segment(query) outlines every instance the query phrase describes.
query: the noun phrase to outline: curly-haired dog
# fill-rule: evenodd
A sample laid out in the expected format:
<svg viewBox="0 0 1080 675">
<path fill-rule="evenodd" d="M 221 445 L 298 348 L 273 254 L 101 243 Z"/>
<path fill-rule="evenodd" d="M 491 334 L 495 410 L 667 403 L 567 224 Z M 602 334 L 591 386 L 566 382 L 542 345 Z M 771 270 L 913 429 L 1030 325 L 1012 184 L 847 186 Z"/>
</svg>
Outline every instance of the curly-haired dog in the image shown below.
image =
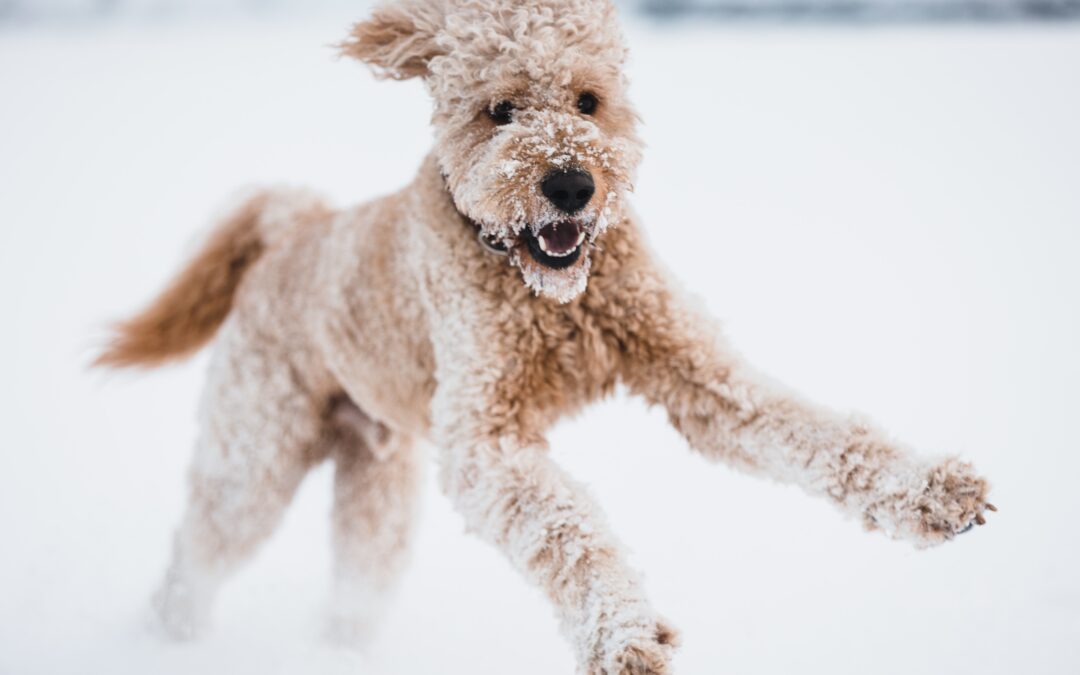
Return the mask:
<svg viewBox="0 0 1080 675">
<path fill-rule="evenodd" d="M 202 410 L 201 434 L 190 475 L 190 500 L 155 607 L 168 631 L 189 636 L 201 626 L 220 582 L 270 534 L 306 471 L 326 457 L 336 462 L 334 513 L 338 627 L 362 635 L 394 581 L 408 546 L 419 463 L 416 440 L 429 438 L 439 449 L 441 485 L 473 530 L 496 546 L 553 601 L 584 673 L 667 673 L 676 634 L 653 609 L 586 491 L 549 458 L 544 434 L 559 418 L 612 391 L 618 382 L 668 411 L 672 424 L 705 456 L 798 485 L 860 517 L 867 526 L 924 546 L 941 543 L 983 519 L 988 484 L 960 460 L 920 460 L 868 424 L 819 409 L 765 382 L 718 338 L 716 327 L 687 304 L 649 254 L 638 222 L 624 202 L 641 150 L 622 72 L 625 50 L 610 2 L 599 0 L 411 0 L 381 7 L 355 27 L 340 49 L 393 79 L 422 77 L 434 100 L 435 147 L 410 185 L 393 195 L 339 212 L 307 193 L 272 190 L 255 195 L 217 229 L 203 249 L 149 309 L 122 325 L 100 363 L 114 366 L 153 365 L 190 354 L 219 333 Z"/>
</svg>

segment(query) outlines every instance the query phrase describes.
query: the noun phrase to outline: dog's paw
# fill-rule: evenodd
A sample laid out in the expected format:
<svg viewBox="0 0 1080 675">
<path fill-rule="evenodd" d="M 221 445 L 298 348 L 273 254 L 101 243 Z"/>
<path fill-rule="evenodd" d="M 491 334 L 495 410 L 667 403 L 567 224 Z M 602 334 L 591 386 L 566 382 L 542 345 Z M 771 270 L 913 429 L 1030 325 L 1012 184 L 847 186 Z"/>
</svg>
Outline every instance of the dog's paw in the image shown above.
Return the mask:
<svg viewBox="0 0 1080 675">
<path fill-rule="evenodd" d="M 638 636 L 622 640 L 609 653 L 605 654 L 586 670 L 588 675 L 671 675 L 670 663 L 674 649 L 678 644 L 678 633 L 665 622 L 659 620 L 646 632 Z"/>
<path fill-rule="evenodd" d="M 370 645 L 376 635 L 381 624 L 392 588 L 377 585 L 365 576 L 340 573 L 335 576 L 333 590 L 325 611 L 323 637 L 330 643 L 336 646 L 364 652 Z"/>
<path fill-rule="evenodd" d="M 323 637 L 330 644 L 336 647 L 364 651 L 372 641 L 373 628 L 365 618 L 337 614 L 333 614 L 326 617 L 323 629 Z"/>
<path fill-rule="evenodd" d="M 168 640 L 183 642 L 196 639 L 205 631 L 207 622 L 206 612 L 199 600 L 199 596 L 187 585 L 174 578 L 170 577 L 154 595 L 151 602 L 152 614 L 148 625 L 154 633 Z"/>
<path fill-rule="evenodd" d="M 382 616 L 381 605 L 376 608 L 369 604 L 358 604 L 346 605 L 340 602 L 332 603 L 324 618 L 323 638 L 333 646 L 363 652 L 371 645 L 378 631 L 380 617 Z"/>
<path fill-rule="evenodd" d="M 986 524 L 985 512 L 998 510 L 986 500 L 989 487 L 987 481 L 976 474 L 970 464 L 954 459 L 949 459 L 928 468 L 923 467 L 906 477 L 897 476 L 886 482 L 883 496 L 867 510 L 867 523 L 871 528 L 880 527 L 895 537 L 912 540 L 918 548 L 940 544 L 968 531 L 976 525 Z"/>
</svg>

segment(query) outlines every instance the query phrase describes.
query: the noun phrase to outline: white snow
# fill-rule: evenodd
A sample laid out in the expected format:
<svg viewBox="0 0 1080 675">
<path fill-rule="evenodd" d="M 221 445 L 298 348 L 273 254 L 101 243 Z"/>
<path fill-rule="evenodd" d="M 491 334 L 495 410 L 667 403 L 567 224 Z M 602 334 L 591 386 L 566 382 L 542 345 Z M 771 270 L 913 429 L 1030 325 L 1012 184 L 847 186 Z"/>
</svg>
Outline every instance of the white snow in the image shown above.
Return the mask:
<svg viewBox="0 0 1080 675">
<path fill-rule="evenodd" d="M 999 514 L 955 543 L 925 553 L 866 533 L 821 501 L 702 462 L 666 424 L 662 412 L 619 397 L 559 426 L 551 441 L 557 458 L 592 488 L 630 549 L 657 607 L 684 631 L 678 673 L 953 673 L 1066 675 L 1080 669 L 1080 454 L 1077 440 L 1080 364 L 1080 32 L 1074 27 L 839 29 L 632 29 L 633 92 L 645 120 L 646 157 L 633 198 L 659 254 L 726 324 L 734 342 L 760 367 L 821 402 L 864 411 L 925 452 L 959 452 L 992 478 Z M 348 204 L 406 182 L 427 148 L 429 105 L 419 84 L 376 83 L 359 65 L 335 61 L 326 46 L 344 36 L 346 20 L 189 23 L 0 31 L 0 313 L 3 317 L 0 482 L 0 674 L 150 673 L 505 673 L 528 654 L 519 674 L 573 673 L 573 660 L 542 597 L 518 579 L 498 553 L 468 535 L 431 482 L 413 566 L 369 656 L 326 646 L 318 634 L 329 581 L 329 474 L 325 466 L 307 480 L 282 529 L 222 595 L 212 635 L 192 645 L 165 644 L 141 622 L 183 504 L 184 471 L 193 441 L 196 397 L 207 358 L 147 376 L 107 375 L 84 369 L 106 321 L 134 309 L 166 280 L 220 204 L 236 188 L 260 182 L 309 184 Z"/>
</svg>

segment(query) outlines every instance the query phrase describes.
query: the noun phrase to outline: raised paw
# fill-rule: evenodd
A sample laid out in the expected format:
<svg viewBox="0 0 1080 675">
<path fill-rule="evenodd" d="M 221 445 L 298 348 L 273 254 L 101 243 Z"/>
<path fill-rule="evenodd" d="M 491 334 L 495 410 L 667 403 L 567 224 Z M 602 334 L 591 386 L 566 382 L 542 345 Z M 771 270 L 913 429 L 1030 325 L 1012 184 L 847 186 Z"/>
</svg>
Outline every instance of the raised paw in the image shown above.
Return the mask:
<svg viewBox="0 0 1080 675">
<path fill-rule="evenodd" d="M 881 527 L 895 537 L 911 539 L 920 548 L 939 544 L 986 523 L 985 512 L 998 510 L 986 500 L 989 486 L 985 479 L 975 474 L 970 464 L 954 459 L 950 459 L 932 466 L 921 468 L 903 476 L 898 475 L 885 482 L 884 493 L 867 511 L 870 527 Z"/>
<path fill-rule="evenodd" d="M 587 669 L 588 675 L 667 675 L 671 673 L 670 662 L 674 649 L 679 642 L 677 632 L 663 621 L 657 621 L 651 630 L 642 635 L 619 641 L 604 658 Z"/>
</svg>

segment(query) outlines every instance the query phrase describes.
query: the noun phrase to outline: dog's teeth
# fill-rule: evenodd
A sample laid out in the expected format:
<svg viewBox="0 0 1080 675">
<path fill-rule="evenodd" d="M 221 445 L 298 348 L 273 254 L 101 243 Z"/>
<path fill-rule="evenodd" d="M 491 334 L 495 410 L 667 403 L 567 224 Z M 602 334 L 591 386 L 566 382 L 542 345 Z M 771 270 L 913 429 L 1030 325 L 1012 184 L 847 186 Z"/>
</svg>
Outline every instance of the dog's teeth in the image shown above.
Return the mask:
<svg viewBox="0 0 1080 675">
<path fill-rule="evenodd" d="M 553 251 L 548 248 L 545 238 L 542 236 L 538 238 L 539 246 L 544 253 L 552 257 L 559 258 L 568 256 L 576 250 L 576 246 L 567 251 L 559 252 Z"/>
<path fill-rule="evenodd" d="M 546 255 L 557 258 L 565 257 L 574 253 L 581 245 L 585 239 L 585 232 L 580 232 L 574 246 L 564 251 L 555 251 L 544 236 L 540 235 L 536 237 L 539 247 Z"/>
</svg>

